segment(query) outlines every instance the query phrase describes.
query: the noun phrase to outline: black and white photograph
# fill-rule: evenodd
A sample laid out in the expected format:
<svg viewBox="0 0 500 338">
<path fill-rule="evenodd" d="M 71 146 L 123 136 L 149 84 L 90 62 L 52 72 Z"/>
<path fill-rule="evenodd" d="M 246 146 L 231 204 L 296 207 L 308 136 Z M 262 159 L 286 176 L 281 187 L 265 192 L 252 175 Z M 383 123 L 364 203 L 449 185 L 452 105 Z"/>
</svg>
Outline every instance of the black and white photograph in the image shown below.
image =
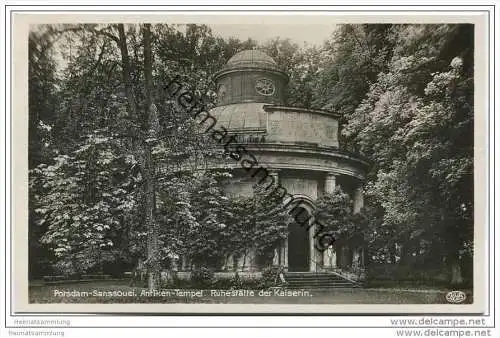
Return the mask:
<svg viewBox="0 0 500 338">
<path fill-rule="evenodd" d="M 145 23 L 43 24 L 29 26 L 29 303 L 121 303 L 414 304 L 473 303 L 474 201 L 474 24 L 335 24 L 301 29 L 297 26 Z"/>
<path fill-rule="evenodd" d="M 258 6 L 90 6 L 63 6 L 29 9 L 19 5 L 6 15 L 6 131 L 5 306 L 7 335 L 89 335 L 89 329 L 155 328 L 160 336 L 163 328 L 335 328 L 329 335 L 350 336 L 351 329 L 374 329 L 398 336 L 494 336 L 495 258 L 493 143 L 494 134 L 493 79 L 492 18 L 488 11 L 405 8 L 363 8 Z M 240 337 L 262 335 L 249 330 Z"/>
</svg>

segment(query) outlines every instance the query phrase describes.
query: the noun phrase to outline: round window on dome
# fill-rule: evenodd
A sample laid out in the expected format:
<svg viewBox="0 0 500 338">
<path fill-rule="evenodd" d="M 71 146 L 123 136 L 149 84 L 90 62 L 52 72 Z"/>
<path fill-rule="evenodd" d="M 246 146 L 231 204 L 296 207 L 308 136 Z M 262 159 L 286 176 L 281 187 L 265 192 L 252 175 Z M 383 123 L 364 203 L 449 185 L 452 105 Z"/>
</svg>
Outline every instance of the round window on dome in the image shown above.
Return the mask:
<svg viewBox="0 0 500 338">
<path fill-rule="evenodd" d="M 275 87 L 272 81 L 268 79 L 260 79 L 256 81 L 255 88 L 258 94 L 266 96 L 270 96 L 274 94 L 275 90 Z"/>
</svg>

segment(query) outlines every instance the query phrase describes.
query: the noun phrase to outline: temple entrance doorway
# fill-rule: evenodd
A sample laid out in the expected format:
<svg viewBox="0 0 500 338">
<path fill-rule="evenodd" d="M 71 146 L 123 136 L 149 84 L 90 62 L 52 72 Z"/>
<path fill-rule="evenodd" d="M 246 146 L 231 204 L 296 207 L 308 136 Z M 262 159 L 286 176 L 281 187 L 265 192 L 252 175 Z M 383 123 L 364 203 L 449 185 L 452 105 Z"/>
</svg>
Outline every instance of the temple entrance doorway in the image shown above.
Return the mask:
<svg viewBox="0 0 500 338">
<path fill-rule="evenodd" d="M 307 227 L 300 224 L 294 221 L 293 223 L 289 225 L 288 232 L 288 271 L 295 272 L 304 272 L 309 271 L 310 243 L 309 240 L 309 231 L 306 231 Z M 304 209 L 305 212 L 302 214 L 308 215 L 308 211 Z"/>
</svg>

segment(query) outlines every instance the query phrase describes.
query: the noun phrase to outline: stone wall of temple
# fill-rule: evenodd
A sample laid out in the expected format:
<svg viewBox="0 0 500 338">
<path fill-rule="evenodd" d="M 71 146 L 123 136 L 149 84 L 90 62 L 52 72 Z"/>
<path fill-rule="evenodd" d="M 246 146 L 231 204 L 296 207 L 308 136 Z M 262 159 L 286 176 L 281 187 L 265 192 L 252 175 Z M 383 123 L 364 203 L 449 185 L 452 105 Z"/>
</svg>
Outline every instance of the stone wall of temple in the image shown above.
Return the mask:
<svg viewBox="0 0 500 338">
<path fill-rule="evenodd" d="M 313 111 L 302 109 L 286 109 L 277 107 L 276 109 L 267 109 L 267 129 L 266 142 L 274 142 L 312 144 L 325 147 L 338 147 L 338 122 L 335 116 L 331 115 L 318 113 Z"/>
<path fill-rule="evenodd" d="M 287 190 L 288 193 L 292 195 L 299 195 L 306 196 L 314 201 L 318 196 L 318 186 L 320 183 L 316 179 L 312 179 L 303 177 L 302 178 L 294 177 L 287 177 L 284 173 L 280 179 L 280 185 Z"/>
</svg>

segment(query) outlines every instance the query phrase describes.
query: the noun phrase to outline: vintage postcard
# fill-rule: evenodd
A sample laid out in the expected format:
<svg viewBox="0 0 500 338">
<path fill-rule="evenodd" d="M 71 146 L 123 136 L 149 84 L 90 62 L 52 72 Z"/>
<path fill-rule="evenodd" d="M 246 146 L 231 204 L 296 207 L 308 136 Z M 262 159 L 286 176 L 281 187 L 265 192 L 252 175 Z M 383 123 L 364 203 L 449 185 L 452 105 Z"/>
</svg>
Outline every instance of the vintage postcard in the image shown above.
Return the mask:
<svg viewBox="0 0 500 338">
<path fill-rule="evenodd" d="M 489 52 L 487 15 L 459 13 L 438 16 L 376 14 L 362 15 L 328 12 L 219 12 L 153 13 L 12 13 L 12 205 L 12 310 L 18 313 L 34 313 L 291 314 L 394 314 L 413 313 L 478 314 L 487 311 L 488 231 L 488 146 L 485 136 L 489 129 L 487 100 Z"/>
</svg>

